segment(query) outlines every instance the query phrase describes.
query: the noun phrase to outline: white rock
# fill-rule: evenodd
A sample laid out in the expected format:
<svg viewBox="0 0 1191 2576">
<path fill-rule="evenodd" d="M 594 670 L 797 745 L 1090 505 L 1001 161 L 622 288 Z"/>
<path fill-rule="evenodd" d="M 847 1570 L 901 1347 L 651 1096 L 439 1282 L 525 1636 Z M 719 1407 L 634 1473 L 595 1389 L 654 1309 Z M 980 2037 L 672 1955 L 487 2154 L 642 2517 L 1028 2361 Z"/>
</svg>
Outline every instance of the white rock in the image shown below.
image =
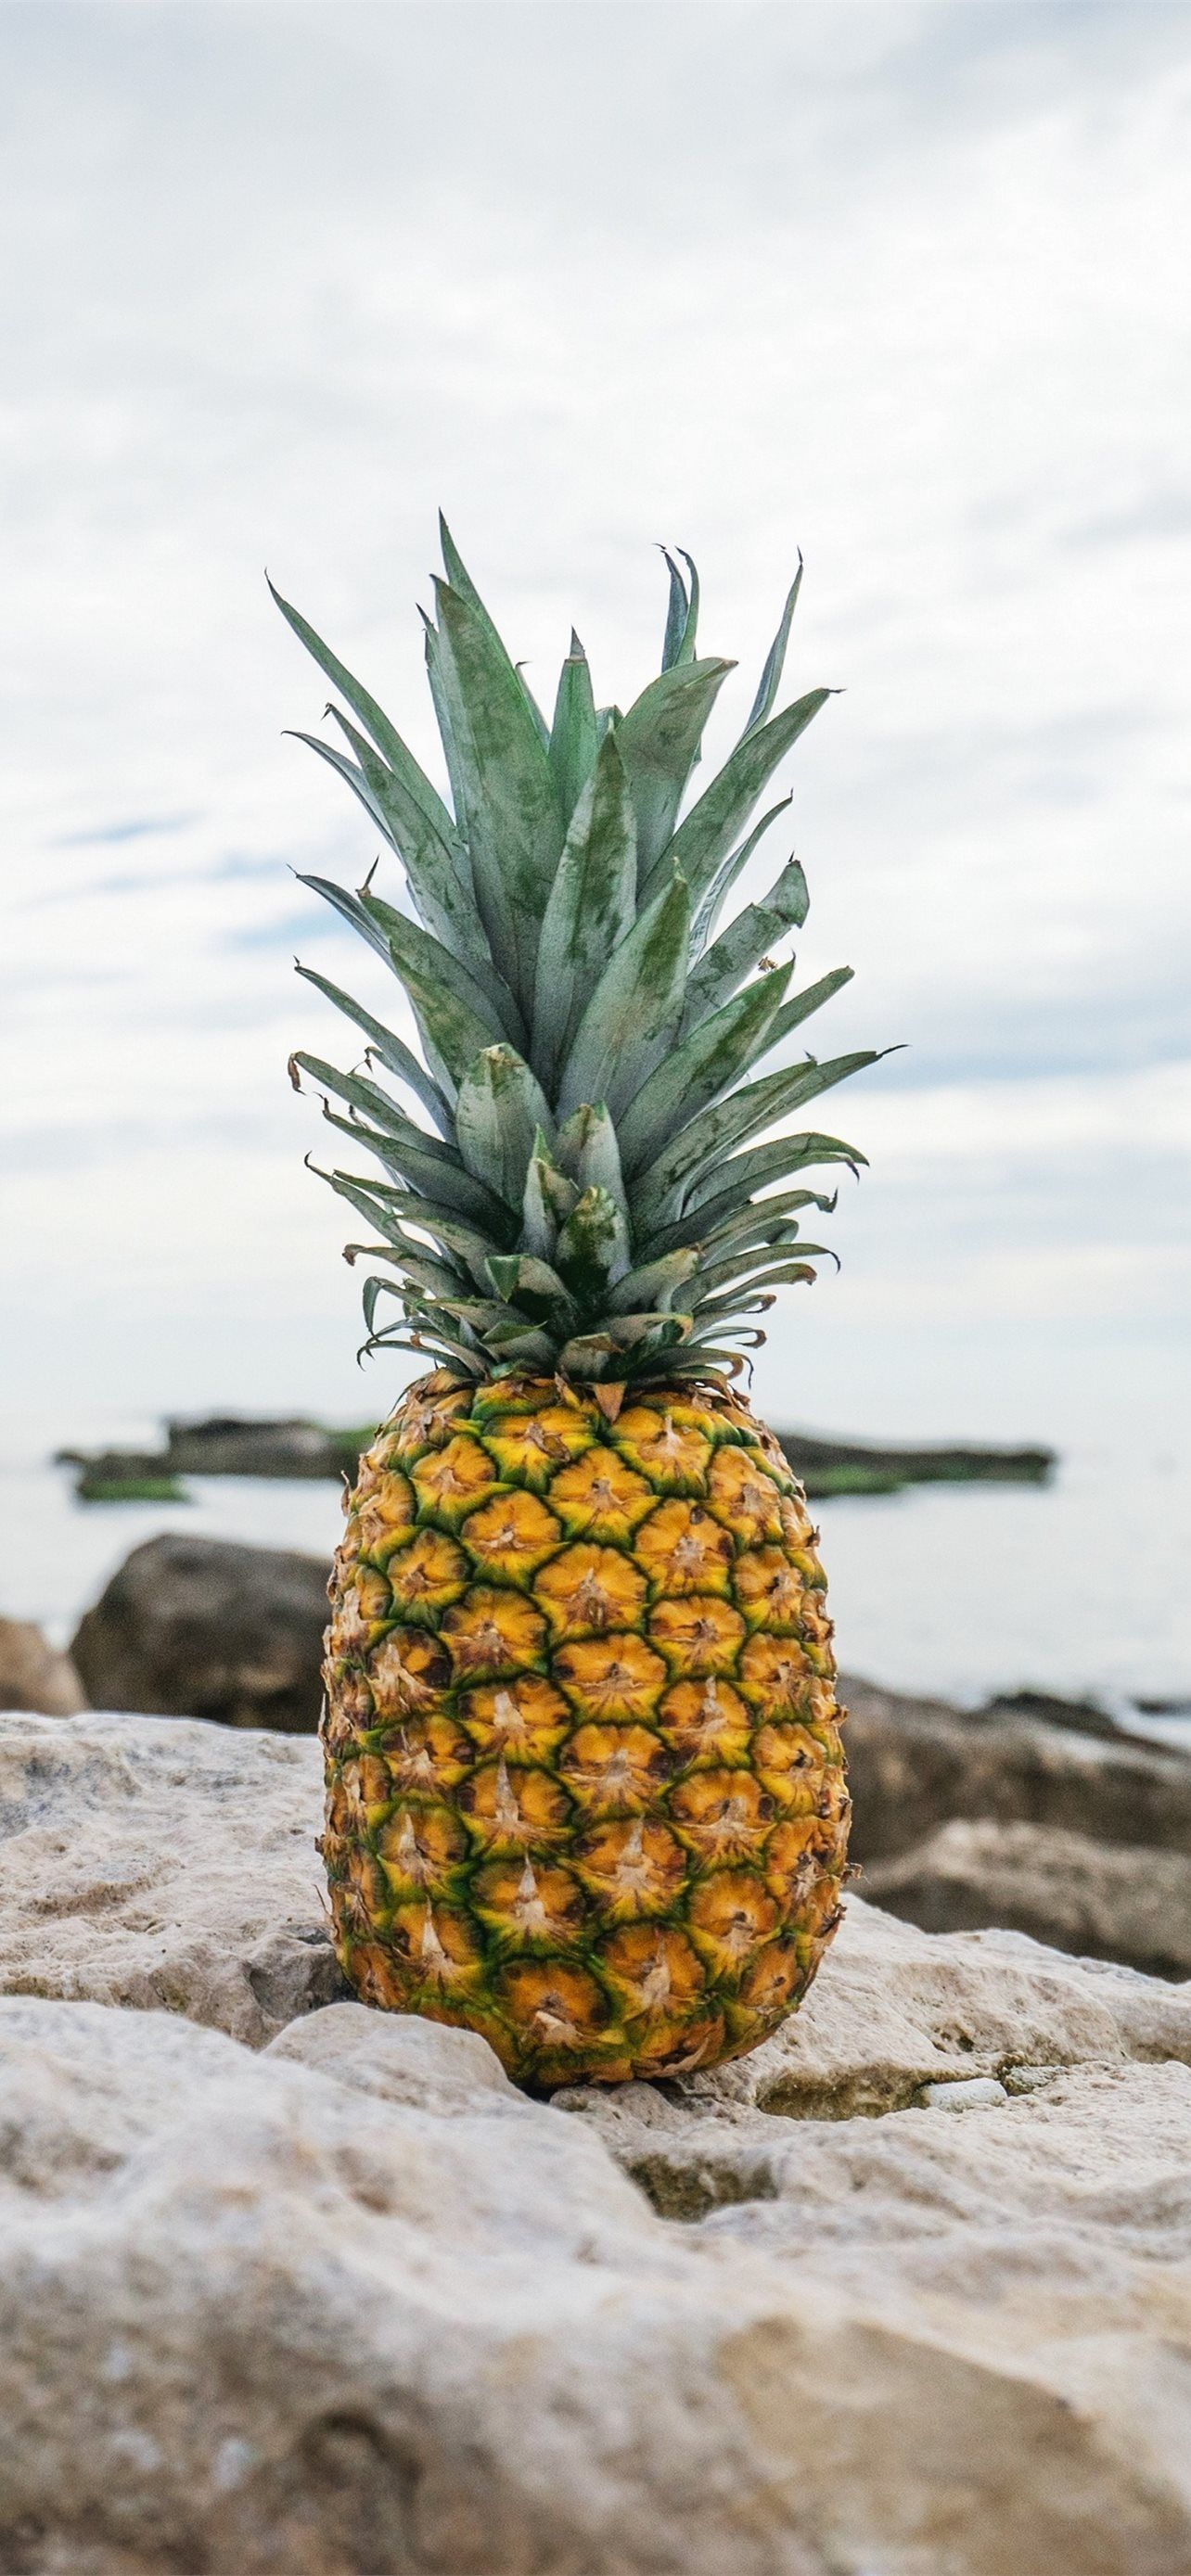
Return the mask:
<svg viewBox="0 0 1191 2576">
<path fill-rule="evenodd" d="M 321 1868 L 314 1842 L 320 1823 L 321 1757 L 315 1740 L 231 1729 L 202 1721 L 88 1714 L 76 1718 L 0 1717 L 0 1990 L 115 2003 L 179 2013 L 260 2046 L 291 2018 L 340 1991 L 327 1928 Z"/>
<path fill-rule="evenodd" d="M 337 2006 L 296 2023 L 264 2054 L 163 2016 L 14 1997 L 0 2002 L 0 2092 L 9 2147 L 0 2240 L 0 2563 L 40 2576 L 423 2576 L 1036 2576 L 1183 2576 L 1191 2561 L 1191 2369 L 1185 2343 L 1191 2312 L 1191 2077 L 1182 2066 L 1063 2070 L 1035 2093 L 954 2122 L 911 2112 L 834 2123 L 747 2114 L 792 2142 L 781 2197 L 719 2211 L 699 2227 L 667 2224 L 616 2169 L 590 2122 L 523 2099 L 472 2037 Z"/>
<path fill-rule="evenodd" d="M 921 2106 L 928 2109 L 941 2109 L 954 2112 L 976 2107 L 989 2107 L 1010 2099 L 1005 2086 L 993 2078 L 969 2078 L 942 2084 L 937 2083 L 922 2087 L 918 2099 Z"/>
<path fill-rule="evenodd" d="M 1191 2543 L 1191 1993 L 1003 1933 L 932 1937 L 855 1902 L 803 2013 L 753 2056 L 708 2077 L 528 2102 L 477 2037 L 334 2002 L 318 1899 L 318 1747 L 191 1722 L 90 1718 L 0 1723 L 0 1820 L 8 1834 L 0 1951 L 0 2568 L 20 2576 L 674 2576 L 1188 2576 Z"/>
</svg>

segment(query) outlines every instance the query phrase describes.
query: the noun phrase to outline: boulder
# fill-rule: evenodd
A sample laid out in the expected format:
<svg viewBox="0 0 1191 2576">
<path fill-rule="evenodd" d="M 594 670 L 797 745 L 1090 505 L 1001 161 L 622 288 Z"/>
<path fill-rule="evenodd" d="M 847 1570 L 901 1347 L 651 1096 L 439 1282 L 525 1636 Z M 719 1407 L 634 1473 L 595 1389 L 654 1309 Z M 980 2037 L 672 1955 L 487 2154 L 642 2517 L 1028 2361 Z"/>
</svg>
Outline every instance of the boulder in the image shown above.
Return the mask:
<svg viewBox="0 0 1191 2576">
<path fill-rule="evenodd" d="M 295 2016 L 339 1993 L 315 1838 L 320 1828 L 321 1766 L 317 1742 L 178 1719 L 89 1714 L 75 1719 L 1 1718 L 0 1730 L 0 1990 L 181 2014 L 258 2047 Z"/>
<path fill-rule="evenodd" d="M 866 1864 L 911 1852 L 938 1826 L 960 1816 L 1032 1824 L 1105 1842 L 1185 1854 L 1191 1847 L 1191 1755 L 1121 1733 L 1083 1733 L 1032 1713 L 964 1713 L 944 1702 L 887 1691 L 851 1676 L 840 1683 L 850 1715 L 845 1739 L 854 1801 L 853 1858 Z"/>
<path fill-rule="evenodd" d="M 626 2172 L 624 2096 L 572 2115 L 518 2096 L 477 2037 L 341 2003 L 293 2024 L 262 2054 L 183 2021 L 89 2004 L 0 2000 L 0 2066 L 9 2180 L 0 2213 L 0 2563 L 30 2576 L 447 2576 L 1070 2576 L 1183 2576 L 1191 2558 L 1187 2457 L 1191 2075 L 1183 2064 L 1072 2066 L 1007 2099 L 971 2099 L 959 2118 L 930 2107 L 829 2123 L 736 2109 L 742 2190 L 691 2224 L 662 2217 Z M 712 2106 L 633 2087 L 664 2106 L 696 2172 L 720 2123 Z"/>
<path fill-rule="evenodd" d="M 208 1717 L 233 1726 L 267 1726 L 291 1733 L 316 1729 L 321 1703 L 320 1661 L 327 1614 L 327 1563 L 303 1554 L 168 1533 L 135 1548 L 78 1627 L 71 1651 L 93 1707 Z"/>
<path fill-rule="evenodd" d="M 79 1676 L 69 1656 L 51 1647 L 39 1627 L 31 1623 L 0 1617 L 0 1710 L 16 1710 L 64 1717 L 84 1709 L 88 1703 Z"/>
<path fill-rule="evenodd" d="M 649 2576 L 1184 2576 L 1191 2559 L 1186 2429 L 1191 2400 L 1191 1989 L 1052 1951 L 1012 1930 L 933 1935 L 854 1899 L 803 2011 L 752 2055 L 706 2076 L 526 2100 L 477 2035 L 339 2002 L 318 1890 L 319 1755 L 312 1741 L 142 1715 L 0 1720 L 0 2078 L 6 2179 L 0 2209 L 0 2564 L 21 2576 Z"/>
<path fill-rule="evenodd" d="M 873 1901 L 933 1933 L 1002 1924 L 1078 1954 L 1121 1961 L 1157 1977 L 1191 1978 L 1191 1854 L 1099 1843 L 1061 1829 L 991 1820 L 954 1820 L 909 1853 L 870 1866 L 864 1873 L 865 1892 Z"/>
</svg>

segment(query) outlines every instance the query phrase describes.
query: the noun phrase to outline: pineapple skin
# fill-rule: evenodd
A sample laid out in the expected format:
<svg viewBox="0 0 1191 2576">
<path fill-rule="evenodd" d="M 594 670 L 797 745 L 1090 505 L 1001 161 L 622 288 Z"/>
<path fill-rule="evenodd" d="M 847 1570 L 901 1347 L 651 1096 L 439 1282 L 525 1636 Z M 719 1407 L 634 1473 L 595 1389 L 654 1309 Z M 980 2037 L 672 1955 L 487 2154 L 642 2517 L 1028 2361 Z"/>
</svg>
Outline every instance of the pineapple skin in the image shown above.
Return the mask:
<svg viewBox="0 0 1191 2576">
<path fill-rule="evenodd" d="M 704 2070 L 755 2047 L 800 2003 L 840 1920 L 849 1814 L 825 1584 L 803 1495 L 776 1441 L 740 1398 L 690 1386 L 630 1391 L 615 1421 L 590 1392 L 539 1379 L 462 1384 L 442 1370 L 408 1390 L 362 1460 L 332 1574 L 325 1674 L 326 1864 L 338 1960 L 362 2002 L 480 2031 L 514 2079 L 532 2090 Z"/>
</svg>

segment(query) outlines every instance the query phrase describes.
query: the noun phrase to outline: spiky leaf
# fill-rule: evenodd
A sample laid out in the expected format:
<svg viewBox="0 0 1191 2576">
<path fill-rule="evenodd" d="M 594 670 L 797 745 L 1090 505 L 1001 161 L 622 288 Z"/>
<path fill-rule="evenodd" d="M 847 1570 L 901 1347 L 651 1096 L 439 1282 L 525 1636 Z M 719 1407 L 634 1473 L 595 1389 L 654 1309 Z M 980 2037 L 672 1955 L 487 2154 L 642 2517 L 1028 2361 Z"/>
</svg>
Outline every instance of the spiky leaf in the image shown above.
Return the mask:
<svg viewBox="0 0 1191 2576">
<path fill-rule="evenodd" d="M 595 765 L 599 741 L 589 665 L 578 636 L 572 631 L 570 652 L 561 669 L 550 736 L 549 756 L 564 821 L 568 823 Z"/>
<path fill-rule="evenodd" d="M 614 1118 L 647 1076 L 675 1034 L 682 1016 L 689 937 L 689 907 L 685 883 L 676 876 L 648 907 L 612 955 L 583 1014 L 561 1080 L 558 1112 L 562 1118 L 582 1104 L 604 1102 Z"/>
<path fill-rule="evenodd" d="M 697 905 L 746 822 L 773 771 L 834 692 L 821 688 L 811 691 L 773 719 L 746 736 L 679 827 L 667 851 L 657 863 L 656 875 L 667 865 L 678 866 L 687 878 L 693 907 Z M 652 883 L 646 882 L 645 894 L 653 892 Z"/>
<path fill-rule="evenodd" d="M 766 898 L 745 908 L 705 953 L 689 977 L 683 1033 L 722 1005 L 766 955 L 770 948 L 778 946 L 791 928 L 799 928 L 805 922 L 809 901 L 804 873 L 798 860 L 790 859 Z"/>
<path fill-rule="evenodd" d="M 564 837 L 561 807 L 549 760 L 521 684 L 505 653 L 493 650 L 486 621 L 449 585 L 435 585 L 444 676 L 450 674 L 451 721 L 456 756 L 464 782 L 468 837 L 478 904 L 494 959 L 527 1016 L 531 1012 L 538 934 Z"/>
<path fill-rule="evenodd" d="M 489 1186 L 509 1207 L 521 1207 L 527 1174 L 538 1136 L 553 1130 L 550 1108 L 530 1067 L 510 1047 L 499 1045 L 487 1048 L 476 1057 L 461 1079 L 455 1111 L 456 1138 L 465 1168 Z"/>
<path fill-rule="evenodd" d="M 734 1085 L 771 1044 L 792 969 L 788 963 L 763 976 L 694 1029 L 661 1063 L 633 1099 L 619 1123 L 619 1141 L 625 1173 L 629 1179 L 657 1155 L 678 1127 Z"/>
<path fill-rule="evenodd" d="M 582 1017 L 606 963 L 631 929 L 635 918 L 636 826 L 617 733 L 610 731 L 600 749 L 594 772 L 578 800 L 546 907 L 537 957 L 531 1053 L 541 1079 L 552 1089 L 557 1085 Z"/>
<path fill-rule="evenodd" d="M 616 739 L 629 783 L 637 824 L 639 883 L 644 886 L 672 837 L 679 808 L 712 706 L 733 663 L 720 659 L 681 662 L 651 682 L 625 714 L 616 729 Z"/>
</svg>

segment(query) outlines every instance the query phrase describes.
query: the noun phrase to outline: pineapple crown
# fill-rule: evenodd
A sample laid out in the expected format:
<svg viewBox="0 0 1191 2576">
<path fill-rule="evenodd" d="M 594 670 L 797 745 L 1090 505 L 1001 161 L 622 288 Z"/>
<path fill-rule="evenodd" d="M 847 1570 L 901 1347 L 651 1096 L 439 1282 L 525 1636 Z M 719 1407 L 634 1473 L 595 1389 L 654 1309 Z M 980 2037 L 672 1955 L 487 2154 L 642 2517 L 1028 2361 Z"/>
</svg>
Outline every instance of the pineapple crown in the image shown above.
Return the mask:
<svg viewBox="0 0 1191 2576">
<path fill-rule="evenodd" d="M 601 1386 L 736 1374 L 778 1287 L 811 1280 L 826 1248 L 800 1237 L 803 1210 L 831 1211 L 836 1200 L 791 1182 L 811 1169 L 866 1160 L 854 1147 L 821 1132 L 769 1133 L 831 1086 L 878 1059 L 872 1050 L 756 1071 L 851 975 L 846 966 L 791 994 L 792 965 L 771 955 L 807 917 L 803 868 L 790 857 L 768 894 L 717 928 L 732 887 L 788 796 L 750 823 L 768 780 L 832 692 L 818 687 L 773 715 L 803 569 L 801 560 L 743 732 L 723 767 L 679 819 L 706 723 L 732 662 L 696 656 L 699 577 L 665 552 L 670 587 L 661 672 L 626 711 L 595 707 L 588 659 L 574 634 L 548 725 L 486 611 L 444 524 L 435 618 L 424 615 L 426 662 L 451 792 L 446 804 L 375 701 L 280 593 L 276 604 L 351 712 L 328 708 L 348 747 L 299 734 L 347 782 L 405 871 L 405 909 L 373 891 L 304 876 L 396 973 L 411 1006 L 422 1055 L 322 974 L 297 966 L 367 1037 L 362 1065 L 346 1073 L 301 1050 L 289 1065 L 319 1086 L 328 1123 L 375 1159 L 383 1178 L 335 1169 L 322 1174 L 381 1239 L 346 1251 L 384 1263 L 363 1285 L 367 1345 L 430 1352 L 465 1377 L 548 1374 Z M 376 1077 L 398 1084 L 417 1117 Z"/>
</svg>

